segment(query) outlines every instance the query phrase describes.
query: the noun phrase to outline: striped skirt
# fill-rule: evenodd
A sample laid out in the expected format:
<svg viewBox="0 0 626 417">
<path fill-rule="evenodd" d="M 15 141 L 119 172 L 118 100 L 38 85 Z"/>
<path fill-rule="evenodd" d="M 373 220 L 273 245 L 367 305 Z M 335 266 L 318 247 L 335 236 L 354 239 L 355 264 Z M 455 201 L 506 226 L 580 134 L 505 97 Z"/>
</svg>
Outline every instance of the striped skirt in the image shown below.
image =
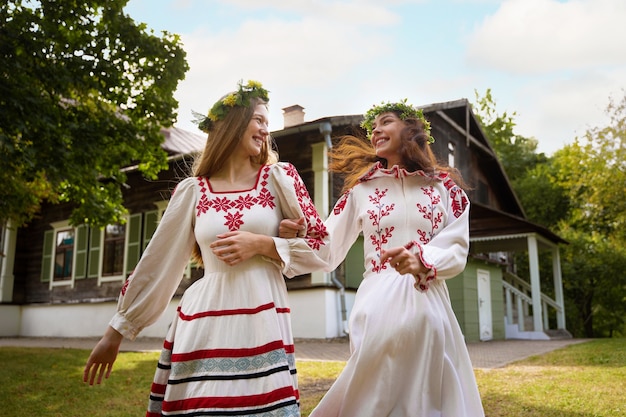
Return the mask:
<svg viewBox="0 0 626 417">
<path fill-rule="evenodd" d="M 242 285 L 233 285 L 245 278 L 238 275 L 237 279 L 222 277 L 203 278 L 192 285 L 184 295 L 164 343 L 151 389 L 147 417 L 166 416 L 217 416 L 300 417 L 299 398 L 293 341 L 290 322 L 290 311 L 286 303 L 287 297 L 283 279 L 270 281 L 269 285 L 240 298 L 232 293 Z M 265 281 L 257 276 L 250 283 L 256 288 Z M 231 294 L 228 298 L 222 294 Z"/>
</svg>

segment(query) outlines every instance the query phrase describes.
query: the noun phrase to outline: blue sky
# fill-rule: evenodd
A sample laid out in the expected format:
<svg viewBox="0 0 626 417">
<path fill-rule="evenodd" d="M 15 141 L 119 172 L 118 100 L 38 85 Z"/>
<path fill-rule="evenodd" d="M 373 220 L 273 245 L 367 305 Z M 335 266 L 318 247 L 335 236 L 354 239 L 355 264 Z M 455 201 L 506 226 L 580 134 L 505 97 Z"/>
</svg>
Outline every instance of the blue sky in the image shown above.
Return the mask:
<svg viewBox="0 0 626 417">
<path fill-rule="evenodd" d="M 406 98 L 417 106 L 466 98 L 474 103 L 476 90 L 481 96 L 490 88 L 498 112 L 516 113 L 516 133 L 539 140 L 539 151 L 550 154 L 583 135 L 587 129 L 609 124 L 605 111 L 610 99 L 619 100 L 626 92 L 626 0 L 387 0 L 156 0 L 130 0 L 125 10 L 136 21 L 145 23 L 157 33 L 165 31 L 181 35 L 190 69 L 175 95 L 180 104 L 177 126 L 195 132 L 191 111 L 206 112 L 217 99 L 234 88 L 239 80 L 259 80 L 270 92 L 270 128 L 275 131 L 283 127 L 282 108 L 297 104 L 304 107 L 306 121 L 328 116 L 362 114 L 373 104 Z"/>
</svg>

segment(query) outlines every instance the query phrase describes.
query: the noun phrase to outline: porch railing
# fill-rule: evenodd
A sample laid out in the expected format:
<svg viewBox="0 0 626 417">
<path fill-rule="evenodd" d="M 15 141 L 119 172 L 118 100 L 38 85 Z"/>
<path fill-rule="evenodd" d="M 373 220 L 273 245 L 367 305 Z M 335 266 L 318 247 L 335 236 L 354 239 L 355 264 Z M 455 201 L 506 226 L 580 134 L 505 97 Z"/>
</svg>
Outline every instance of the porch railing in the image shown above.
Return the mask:
<svg viewBox="0 0 626 417">
<path fill-rule="evenodd" d="M 503 285 L 505 304 L 505 309 L 507 324 L 517 324 L 519 332 L 523 332 L 527 331 L 525 321 L 533 316 L 530 313 L 532 305 L 531 286 L 525 281 L 519 277 L 509 272 L 505 272 L 503 279 Z M 559 314 L 563 314 L 563 306 L 561 306 L 554 300 L 545 294 L 541 292 L 542 314 L 543 329 L 530 329 L 530 331 L 542 332 L 546 332 L 550 331 L 550 313 Z M 555 329 L 559 331 L 565 329 Z"/>
</svg>

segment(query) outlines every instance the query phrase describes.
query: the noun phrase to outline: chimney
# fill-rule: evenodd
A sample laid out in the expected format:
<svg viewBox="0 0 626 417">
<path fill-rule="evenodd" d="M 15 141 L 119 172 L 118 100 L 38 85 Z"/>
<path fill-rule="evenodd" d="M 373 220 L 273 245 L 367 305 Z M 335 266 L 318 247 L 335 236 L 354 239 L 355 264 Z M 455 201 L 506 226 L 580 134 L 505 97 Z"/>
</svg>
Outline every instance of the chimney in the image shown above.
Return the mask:
<svg viewBox="0 0 626 417">
<path fill-rule="evenodd" d="M 298 104 L 283 108 L 284 124 L 284 128 L 286 128 L 304 123 L 304 108 Z"/>
</svg>

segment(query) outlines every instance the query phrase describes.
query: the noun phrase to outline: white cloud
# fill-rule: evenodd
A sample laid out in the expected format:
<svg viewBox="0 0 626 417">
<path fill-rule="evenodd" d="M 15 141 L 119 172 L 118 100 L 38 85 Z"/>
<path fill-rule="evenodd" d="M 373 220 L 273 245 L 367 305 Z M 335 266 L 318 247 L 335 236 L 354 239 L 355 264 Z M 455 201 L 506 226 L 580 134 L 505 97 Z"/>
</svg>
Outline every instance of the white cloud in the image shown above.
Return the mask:
<svg viewBox="0 0 626 417">
<path fill-rule="evenodd" d="M 371 57 L 365 50 L 377 50 L 381 58 L 392 51 L 383 47 L 387 35 L 375 33 L 364 27 L 352 25 L 338 25 L 328 20 L 310 17 L 295 21 L 283 21 L 276 19 L 265 21 L 248 20 L 229 31 L 210 33 L 204 30 L 182 35 L 190 70 L 176 92 L 180 105 L 178 126 L 185 128 L 195 127 L 190 121 L 191 110 L 205 113 L 217 99 L 235 87 L 238 80 L 254 79 L 262 82 L 270 91 L 270 99 L 276 95 L 284 101 L 278 103 L 271 100 L 271 128 L 278 128 L 282 123 L 282 108 L 300 102 L 306 97 L 327 102 L 334 98 L 330 95 L 332 86 L 350 74 L 359 73 L 359 67 L 366 66 Z"/>
<path fill-rule="evenodd" d="M 529 74 L 617 65 L 626 64 L 626 24 L 626 2 L 622 0 L 573 0 L 567 1 L 545 0 L 508 0 L 503 2 L 496 13 L 485 18 L 468 40 L 467 59 L 471 65 L 480 68 L 494 68 L 511 73 L 524 73 Z"/>
<path fill-rule="evenodd" d="M 380 2 L 373 0 L 357 0 L 337 2 L 338 1 L 304 0 L 267 0 L 263 1 L 253 0 L 227 0 L 223 2 L 225 5 L 238 7 L 242 10 L 249 10 L 260 9 L 293 13 L 300 16 L 304 16 L 334 21 L 338 24 L 350 24 L 382 26 L 399 22 L 399 17 L 388 10 L 388 7 L 381 6 Z"/>
<path fill-rule="evenodd" d="M 415 0 L 421 7 L 394 9 L 390 4 L 410 3 L 400 0 L 382 3 L 373 0 L 331 1 L 233 0 L 226 3 L 228 7 L 217 7 L 219 0 L 211 0 L 213 13 L 206 21 L 196 19 L 187 31 L 179 29 L 191 68 L 175 94 L 180 104 L 178 126 L 193 131 L 191 110 L 205 113 L 220 96 L 235 88 L 237 80 L 260 80 L 270 92 L 270 129 L 282 129 L 282 108 L 295 104 L 305 106 L 305 121 L 322 117 L 362 113 L 374 103 L 404 98 L 417 105 L 467 98 L 473 102 L 475 88 L 481 94 L 488 88 L 492 89 L 498 112 L 516 112 L 517 134 L 539 139 L 539 150 L 549 154 L 581 135 L 590 127 L 607 125 L 604 110 L 611 95 L 619 94 L 626 85 L 626 44 L 626 35 L 621 23 L 626 13 L 626 1 L 620 0 L 512 0 L 498 1 L 497 11 L 483 20 L 470 37 L 465 62 L 457 49 L 458 33 L 449 28 L 435 35 L 441 42 L 428 41 L 420 52 L 429 51 L 432 60 L 426 65 L 401 41 L 423 34 L 412 24 L 431 7 L 436 11 L 455 6 L 436 3 L 440 0 Z M 475 3 L 496 3 L 496 0 L 449 0 L 452 4 Z M 198 0 L 180 0 L 179 5 L 188 6 L 197 13 Z M 445 28 L 445 22 L 435 23 L 433 27 Z M 449 21 L 445 10 L 440 17 Z"/>
<path fill-rule="evenodd" d="M 572 143 L 574 139 L 583 137 L 586 131 L 593 128 L 609 126 L 609 119 L 605 112 L 610 99 L 622 96 L 624 85 L 622 80 L 626 79 L 626 70 L 608 72 L 588 71 L 579 73 L 569 78 L 552 78 L 530 83 L 520 87 L 516 95 L 511 97 L 516 106 L 518 127 L 517 132 L 524 136 L 533 136 L 538 138 L 540 151 L 550 154 L 568 143 Z"/>
<path fill-rule="evenodd" d="M 608 125 L 605 109 L 611 96 L 623 93 L 622 89 L 626 86 L 626 34 L 626 2 L 622 0 L 504 0 L 494 14 L 485 17 L 468 39 L 465 58 L 470 68 L 496 95 L 505 91 L 505 97 L 496 100 L 498 112 L 508 109 L 516 112 L 517 133 L 529 137 L 536 137 L 539 141 L 539 150 L 550 154 L 594 127 Z"/>
</svg>

